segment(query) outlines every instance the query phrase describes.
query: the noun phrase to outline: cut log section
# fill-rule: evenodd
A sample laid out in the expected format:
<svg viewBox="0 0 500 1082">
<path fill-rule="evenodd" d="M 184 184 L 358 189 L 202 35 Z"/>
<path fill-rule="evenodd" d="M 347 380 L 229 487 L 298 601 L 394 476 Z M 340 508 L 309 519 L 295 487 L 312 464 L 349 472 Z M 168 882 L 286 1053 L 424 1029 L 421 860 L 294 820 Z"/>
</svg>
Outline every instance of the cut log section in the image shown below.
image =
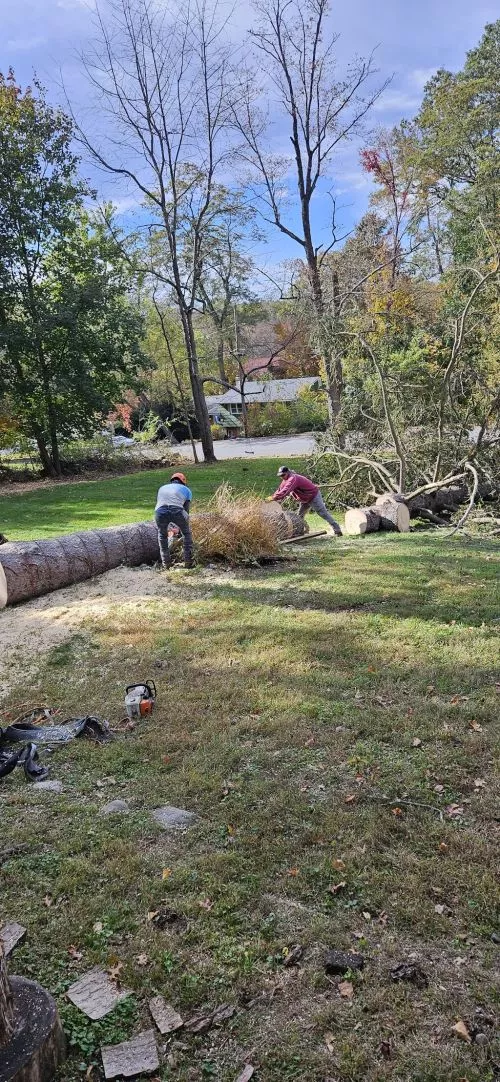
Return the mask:
<svg viewBox="0 0 500 1082">
<path fill-rule="evenodd" d="M 348 535 L 354 536 L 377 531 L 380 526 L 381 517 L 377 510 L 371 506 L 364 508 L 351 508 L 346 512 L 343 532 Z"/>
<path fill-rule="evenodd" d="M 0 944 L 0 1079 L 4 1082 L 51 1082 L 65 1057 L 66 1045 L 55 1002 L 48 992 L 33 981 L 18 977 L 8 977 L 2 948 Z"/>
<path fill-rule="evenodd" d="M 0 546 L 0 608 L 39 596 L 60 588 L 94 577 L 120 565 L 132 566 L 155 563 L 159 559 L 158 534 L 155 522 L 143 522 L 136 524 L 74 533 L 51 540 L 7 543 Z M 262 514 L 272 522 L 278 540 L 308 533 L 308 527 L 299 515 L 284 511 L 279 505 L 262 503 Z M 192 516 L 193 524 L 203 520 L 205 516 L 203 512 Z"/>
<path fill-rule="evenodd" d="M 408 532 L 410 527 L 410 512 L 408 506 L 401 497 L 393 496 L 382 496 L 377 498 L 375 505 L 376 510 L 380 517 L 380 522 L 379 529 L 392 529 L 401 532 Z"/>
</svg>

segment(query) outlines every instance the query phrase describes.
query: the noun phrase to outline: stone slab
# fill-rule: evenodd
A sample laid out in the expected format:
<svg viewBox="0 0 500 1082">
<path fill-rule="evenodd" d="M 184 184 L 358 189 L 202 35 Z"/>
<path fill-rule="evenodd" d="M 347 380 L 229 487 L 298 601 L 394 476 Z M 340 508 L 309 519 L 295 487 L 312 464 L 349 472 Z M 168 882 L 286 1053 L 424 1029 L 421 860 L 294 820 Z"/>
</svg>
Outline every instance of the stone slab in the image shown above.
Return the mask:
<svg viewBox="0 0 500 1082">
<path fill-rule="evenodd" d="M 27 929 L 15 921 L 4 924 L 0 929 L 0 940 L 1 940 L 5 957 L 9 956 L 17 945 L 23 941 L 27 933 Z"/>
<path fill-rule="evenodd" d="M 99 1020 L 109 1013 L 119 1002 L 131 995 L 131 990 L 124 988 L 118 990 L 106 971 L 100 967 L 96 967 L 84 975 L 68 989 L 66 994 L 72 1003 L 92 1020 Z"/>
<path fill-rule="evenodd" d="M 131 811 L 126 800 L 117 798 L 104 805 L 100 810 L 101 815 L 123 814 L 127 814 Z"/>
<path fill-rule="evenodd" d="M 166 830 L 186 829 L 196 821 L 197 817 L 194 813 L 184 809 L 177 808 L 173 806 L 166 806 L 155 809 L 152 813 L 153 817 L 160 826 Z"/>
<path fill-rule="evenodd" d="M 166 1035 L 180 1029 L 183 1025 L 183 1020 L 179 1014 L 168 1004 L 162 996 L 156 996 L 149 1001 L 149 1009 L 152 1017 L 159 1031 L 162 1035 Z"/>
<path fill-rule="evenodd" d="M 130 1040 L 113 1046 L 101 1046 L 101 1053 L 106 1081 L 119 1077 L 132 1078 L 138 1075 L 153 1073 L 159 1069 L 159 1059 L 153 1030 L 147 1030 Z"/>
<path fill-rule="evenodd" d="M 30 790 L 41 791 L 60 793 L 63 791 L 63 786 L 62 782 L 56 779 L 51 779 L 33 783 Z"/>
</svg>

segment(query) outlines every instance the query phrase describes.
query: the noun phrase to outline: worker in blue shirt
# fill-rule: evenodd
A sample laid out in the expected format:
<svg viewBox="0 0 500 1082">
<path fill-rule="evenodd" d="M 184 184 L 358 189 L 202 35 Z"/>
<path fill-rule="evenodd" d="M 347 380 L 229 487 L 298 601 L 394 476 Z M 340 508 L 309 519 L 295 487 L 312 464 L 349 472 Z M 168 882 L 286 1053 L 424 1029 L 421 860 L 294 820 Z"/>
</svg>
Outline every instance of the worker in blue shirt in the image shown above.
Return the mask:
<svg viewBox="0 0 500 1082">
<path fill-rule="evenodd" d="M 158 492 L 155 510 L 155 519 L 158 529 L 158 536 L 161 559 L 163 568 L 168 569 L 171 565 L 171 559 L 168 534 L 170 524 L 176 526 L 183 537 L 184 555 L 184 564 L 187 569 L 194 566 L 192 537 L 189 516 L 190 507 L 192 499 L 192 492 L 187 486 L 187 479 L 183 473 L 175 472 L 168 483 L 160 487 Z"/>
</svg>

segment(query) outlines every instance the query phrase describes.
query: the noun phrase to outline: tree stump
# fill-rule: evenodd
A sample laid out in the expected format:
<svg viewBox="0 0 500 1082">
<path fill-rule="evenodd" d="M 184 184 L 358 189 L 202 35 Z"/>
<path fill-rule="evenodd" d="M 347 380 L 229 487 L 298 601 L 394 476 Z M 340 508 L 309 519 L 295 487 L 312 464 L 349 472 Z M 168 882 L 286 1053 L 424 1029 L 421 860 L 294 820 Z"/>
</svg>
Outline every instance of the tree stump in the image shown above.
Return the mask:
<svg viewBox="0 0 500 1082">
<path fill-rule="evenodd" d="M 8 978 L 3 952 L 0 945 L 0 1082 L 51 1082 L 58 1068 L 65 1058 L 66 1045 L 55 1002 L 48 992 L 35 982 L 19 977 Z"/>
<path fill-rule="evenodd" d="M 376 531 L 380 528 L 381 517 L 377 509 L 373 507 L 367 507 L 363 508 L 349 508 L 345 515 L 344 526 L 343 533 L 354 536 Z"/>
</svg>

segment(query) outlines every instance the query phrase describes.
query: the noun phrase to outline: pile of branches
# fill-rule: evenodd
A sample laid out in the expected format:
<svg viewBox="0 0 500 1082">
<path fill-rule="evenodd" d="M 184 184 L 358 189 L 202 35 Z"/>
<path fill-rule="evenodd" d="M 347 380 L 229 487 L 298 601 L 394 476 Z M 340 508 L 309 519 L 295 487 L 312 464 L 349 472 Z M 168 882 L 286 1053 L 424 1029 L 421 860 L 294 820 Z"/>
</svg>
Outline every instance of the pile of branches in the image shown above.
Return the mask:
<svg viewBox="0 0 500 1082">
<path fill-rule="evenodd" d="M 228 484 L 223 484 L 217 490 L 206 512 L 192 514 L 191 519 L 192 530 L 198 558 L 202 563 L 217 560 L 224 561 L 232 565 L 258 560 L 264 557 L 276 557 L 279 551 L 279 532 L 273 506 L 265 503 L 259 498 L 251 494 L 235 495 Z M 277 509 L 281 515 L 281 509 Z"/>
</svg>

